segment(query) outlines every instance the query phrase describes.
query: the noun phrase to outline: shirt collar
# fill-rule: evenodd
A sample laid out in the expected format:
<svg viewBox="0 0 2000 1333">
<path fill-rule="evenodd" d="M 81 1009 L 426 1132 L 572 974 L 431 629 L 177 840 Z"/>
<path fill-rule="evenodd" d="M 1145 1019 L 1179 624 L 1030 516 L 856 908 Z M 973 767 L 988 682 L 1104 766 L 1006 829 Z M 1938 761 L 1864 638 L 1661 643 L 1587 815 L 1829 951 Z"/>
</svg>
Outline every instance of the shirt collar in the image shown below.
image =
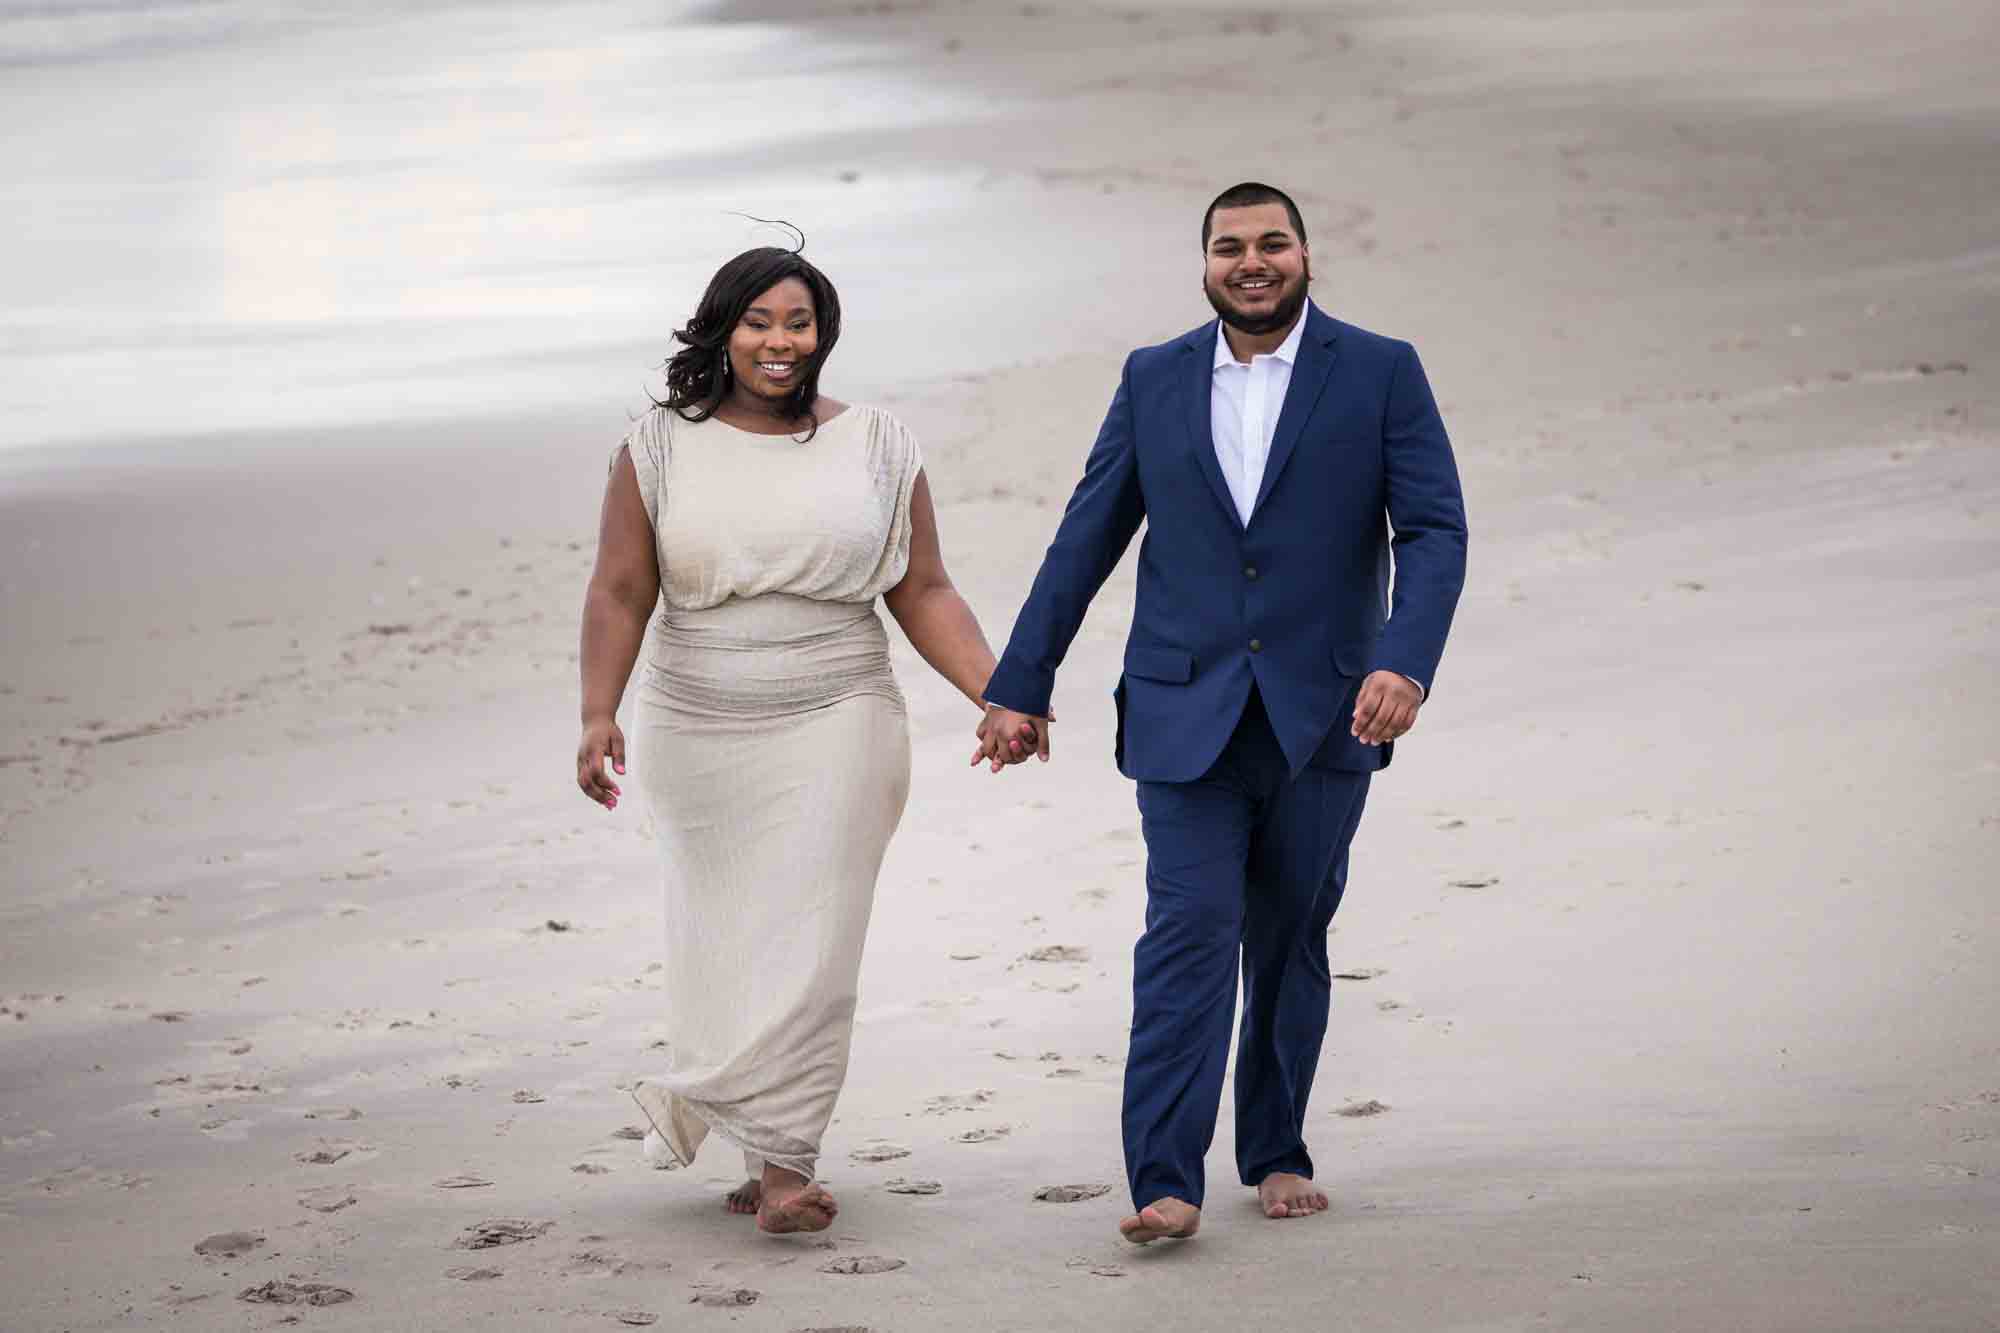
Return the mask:
<svg viewBox="0 0 2000 1333">
<path fill-rule="evenodd" d="M 1295 364 L 1306 324 L 1314 307 L 1308 298 L 1286 338 L 1270 356 L 1285 363 L 1288 367 Z M 1236 361 L 1228 345 L 1221 322 L 1218 318 L 1216 329 L 1216 347 L 1212 368 L 1243 365 Z"/>
</svg>

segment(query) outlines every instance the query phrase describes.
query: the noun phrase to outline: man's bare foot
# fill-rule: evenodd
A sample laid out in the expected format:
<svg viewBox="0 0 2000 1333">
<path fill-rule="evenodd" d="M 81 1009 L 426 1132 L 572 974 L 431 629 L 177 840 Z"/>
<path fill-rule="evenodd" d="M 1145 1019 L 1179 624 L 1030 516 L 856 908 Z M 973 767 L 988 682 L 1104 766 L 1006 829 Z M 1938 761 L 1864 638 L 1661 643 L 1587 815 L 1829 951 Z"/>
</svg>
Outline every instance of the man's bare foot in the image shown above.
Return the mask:
<svg viewBox="0 0 2000 1333">
<path fill-rule="evenodd" d="M 1265 1177 L 1256 1187 L 1266 1218 L 1278 1219 L 1304 1217 L 1326 1210 L 1330 1206 L 1328 1198 L 1309 1178 L 1290 1173 L 1274 1172 Z"/>
<path fill-rule="evenodd" d="M 793 1172 L 767 1164 L 761 1188 L 761 1199 L 757 1212 L 757 1227 L 768 1234 L 821 1231 L 827 1228 L 838 1213 L 838 1207 L 832 1196 L 822 1187 Z"/>
<path fill-rule="evenodd" d="M 762 1195 L 762 1185 L 760 1180 L 747 1180 L 726 1195 L 724 1200 L 726 1209 L 729 1213 L 739 1215 L 749 1215 L 758 1213 Z"/>
<path fill-rule="evenodd" d="M 1124 1238 L 1135 1244 L 1144 1245 L 1161 1238 L 1184 1239 L 1194 1236 L 1199 1229 L 1201 1209 L 1176 1198 L 1162 1198 L 1121 1221 L 1119 1228 Z"/>
</svg>

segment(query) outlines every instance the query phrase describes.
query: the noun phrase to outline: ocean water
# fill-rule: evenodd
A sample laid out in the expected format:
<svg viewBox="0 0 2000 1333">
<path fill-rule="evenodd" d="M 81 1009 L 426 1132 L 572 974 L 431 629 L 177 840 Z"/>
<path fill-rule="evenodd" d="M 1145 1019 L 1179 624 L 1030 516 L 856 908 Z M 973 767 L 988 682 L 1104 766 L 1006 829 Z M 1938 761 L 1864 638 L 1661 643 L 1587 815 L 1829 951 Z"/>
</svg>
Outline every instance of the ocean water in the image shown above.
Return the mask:
<svg viewBox="0 0 2000 1333">
<path fill-rule="evenodd" d="M 745 246 L 783 238 L 730 210 L 804 219 L 814 252 L 855 253 L 884 217 L 951 209 L 951 182 L 855 180 L 839 150 L 890 130 L 967 121 L 979 113 L 971 92 L 852 38 L 779 22 L 712 21 L 693 5 L 669 3 L 136 3 L 131 0 L 29 0 L 0 7 L 0 184 L 8 220 L 0 264 L 0 448 L 224 431 L 433 419 L 588 402 L 642 406 L 652 368 L 717 262 Z"/>
</svg>

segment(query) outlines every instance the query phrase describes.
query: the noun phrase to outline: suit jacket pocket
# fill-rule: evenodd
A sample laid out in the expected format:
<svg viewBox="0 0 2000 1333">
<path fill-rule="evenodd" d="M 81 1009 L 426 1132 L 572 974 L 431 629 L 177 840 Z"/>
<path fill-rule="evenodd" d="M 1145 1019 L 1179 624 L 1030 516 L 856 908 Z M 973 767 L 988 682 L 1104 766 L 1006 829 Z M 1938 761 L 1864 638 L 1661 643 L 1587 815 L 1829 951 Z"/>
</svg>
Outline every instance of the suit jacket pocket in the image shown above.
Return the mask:
<svg viewBox="0 0 2000 1333">
<path fill-rule="evenodd" d="M 1128 646 L 1125 653 L 1124 666 L 1126 674 L 1167 683 L 1183 684 L 1191 680 L 1194 666 L 1192 655 L 1182 650 L 1156 647 Z"/>
</svg>

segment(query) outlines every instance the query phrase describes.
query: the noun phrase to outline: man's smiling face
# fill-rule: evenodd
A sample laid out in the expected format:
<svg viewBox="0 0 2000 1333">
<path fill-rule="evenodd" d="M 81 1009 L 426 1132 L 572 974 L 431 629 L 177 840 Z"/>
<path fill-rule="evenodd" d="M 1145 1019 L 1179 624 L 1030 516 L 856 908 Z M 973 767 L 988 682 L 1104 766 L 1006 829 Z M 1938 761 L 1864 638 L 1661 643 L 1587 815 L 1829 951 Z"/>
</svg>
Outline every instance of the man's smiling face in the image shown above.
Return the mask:
<svg viewBox="0 0 2000 1333">
<path fill-rule="evenodd" d="M 1204 291 L 1222 320 L 1246 334 L 1261 334 L 1290 326 L 1304 304 L 1310 275 L 1309 249 L 1300 241 L 1283 204 L 1274 202 L 1214 211 L 1205 256 Z"/>
</svg>

